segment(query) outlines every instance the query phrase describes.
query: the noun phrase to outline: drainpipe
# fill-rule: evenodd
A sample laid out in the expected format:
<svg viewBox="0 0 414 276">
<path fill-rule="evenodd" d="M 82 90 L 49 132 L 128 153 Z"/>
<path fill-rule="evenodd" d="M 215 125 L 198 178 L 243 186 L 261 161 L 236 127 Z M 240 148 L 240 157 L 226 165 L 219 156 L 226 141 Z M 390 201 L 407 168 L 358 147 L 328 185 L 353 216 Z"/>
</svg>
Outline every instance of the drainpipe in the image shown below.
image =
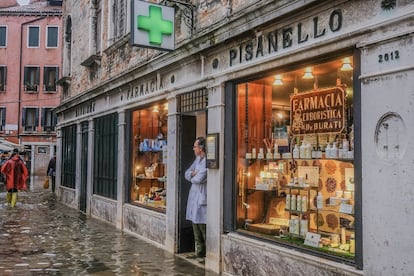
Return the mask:
<svg viewBox="0 0 414 276">
<path fill-rule="evenodd" d="M 25 22 L 21 24 L 21 28 L 20 35 L 21 33 L 20 40 L 20 57 L 19 65 L 20 63 L 19 74 L 19 79 L 18 88 L 19 86 L 18 93 L 18 113 L 17 132 L 17 136 L 19 143 L 20 144 L 21 144 L 20 137 L 20 132 L 21 108 L 21 102 L 22 84 L 21 86 L 22 78 L 22 69 L 23 41 L 23 27 L 28 24 L 45 19 L 46 17 L 47 16 L 43 16 L 27 22 Z"/>
</svg>

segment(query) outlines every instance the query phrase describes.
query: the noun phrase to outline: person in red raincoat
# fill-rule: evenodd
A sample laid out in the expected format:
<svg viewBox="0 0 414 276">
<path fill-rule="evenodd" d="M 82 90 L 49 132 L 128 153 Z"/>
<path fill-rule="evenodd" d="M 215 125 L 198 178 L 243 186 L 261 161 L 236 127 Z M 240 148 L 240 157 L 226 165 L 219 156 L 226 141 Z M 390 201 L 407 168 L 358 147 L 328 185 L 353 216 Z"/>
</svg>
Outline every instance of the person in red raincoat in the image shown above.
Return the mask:
<svg viewBox="0 0 414 276">
<path fill-rule="evenodd" d="M 13 153 L 10 159 L 5 162 L 1 167 L 1 173 L 5 174 L 6 180 L 7 197 L 7 202 L 10 203 L 11 207 L 14 207 L 17 201 L 17 192 L 23 190 L 27 190 L 26 181 L 28 177 L 28 171 L 25 165 L 21 159 L 18 153 Z"/>
</svg>

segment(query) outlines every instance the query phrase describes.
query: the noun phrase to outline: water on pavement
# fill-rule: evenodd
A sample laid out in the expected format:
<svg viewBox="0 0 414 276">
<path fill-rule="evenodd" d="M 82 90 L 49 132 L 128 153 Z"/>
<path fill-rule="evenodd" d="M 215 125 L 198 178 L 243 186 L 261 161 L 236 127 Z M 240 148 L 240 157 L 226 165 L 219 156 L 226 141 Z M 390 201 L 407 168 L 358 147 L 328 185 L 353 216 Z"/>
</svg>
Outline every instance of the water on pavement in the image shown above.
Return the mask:
<svg viewBox="0 0 414 276">
<path fill-rule="evenodd" d="M 12 209 L 6 202 L 6 194 L 3 190 L 0 194 L 0 275 L 208 275 L 203 269 L 158 247 L 118 230 L 114 226 L 104 222 L 89 218 L 57 201 L 50 191 L 38 189 L 34 191 L 20 192 L 17 205 Z"/>
</svg>

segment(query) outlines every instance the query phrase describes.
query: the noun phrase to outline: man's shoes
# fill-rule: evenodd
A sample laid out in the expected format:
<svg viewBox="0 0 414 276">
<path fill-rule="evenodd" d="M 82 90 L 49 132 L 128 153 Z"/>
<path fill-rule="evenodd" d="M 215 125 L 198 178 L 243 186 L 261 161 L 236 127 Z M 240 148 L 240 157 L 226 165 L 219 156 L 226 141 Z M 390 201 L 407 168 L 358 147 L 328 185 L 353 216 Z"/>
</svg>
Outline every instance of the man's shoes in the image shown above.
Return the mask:
<svg viewBox="0 0 414 276">
<path fill-rule="evenodd" d="M 189 255 L 185 257 L 188 259 L 197 259 L 198 257 L 197 256 L 192 254 L 193 255 Z"/>
<path fill-rule="evenodd" d="M 205 258 L 198 258 L 198 263 L 203 264 L 205 264 Z"/>
</svg>

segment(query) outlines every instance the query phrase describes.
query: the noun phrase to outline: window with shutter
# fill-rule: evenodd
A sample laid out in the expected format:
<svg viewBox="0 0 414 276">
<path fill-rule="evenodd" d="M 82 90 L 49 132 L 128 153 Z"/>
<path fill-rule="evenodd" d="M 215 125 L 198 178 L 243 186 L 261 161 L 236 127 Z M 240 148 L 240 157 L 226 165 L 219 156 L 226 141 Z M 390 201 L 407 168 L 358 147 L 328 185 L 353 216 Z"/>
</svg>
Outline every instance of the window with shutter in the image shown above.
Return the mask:
<svg viewBox="0 0 414 276">
<path fill-rule="evenodd" d="M 0 107 L 0 131 L 4 131 L 5 130 L 6 118 L 6 107 Z"/>
<path fill-rule="evenodd" d="M 28 47 L 31 48 L 35 48 L 39 47 L 40 28 L 39 26 L 29 26 L 28 29 Z"/>
<path fill-rule="evenodd" d="M 7 26 L 0 26 L 0 48 L 7 47 Z"/>
<path fill-rule="evenodd" d="M 5 66 L 0 66 L 0 92 L 5 91 L 6 89 L 6 83 L 7 71 L 7 67 Z"/>
</svg>

